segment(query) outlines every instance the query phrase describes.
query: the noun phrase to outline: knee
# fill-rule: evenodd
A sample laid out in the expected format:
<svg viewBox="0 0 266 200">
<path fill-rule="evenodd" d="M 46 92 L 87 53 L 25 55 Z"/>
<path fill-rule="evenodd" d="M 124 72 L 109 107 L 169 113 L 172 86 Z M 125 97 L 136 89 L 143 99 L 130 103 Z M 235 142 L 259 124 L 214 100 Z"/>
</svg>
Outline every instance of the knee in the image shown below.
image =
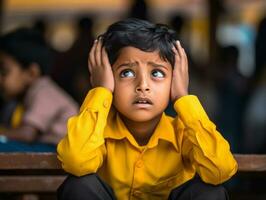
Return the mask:
<svg viewBox="0 0 266 200">
<path fill-rule="evenodd" d="M 196 191 L 193 196 L 195 195 L 195 199 L 204 200 L 227 200 L 229 199 L 227 191 L 222 185 L 216 185 L 216 186 L 204 183 L 205 182 L 200 182 L 199 185 L 196 186 Z M 193 197 L 192 199 L 194 199 Z"/>
<path fill-rule="evenodd" d="M 227 200 L 229 199 L 227 191 L 222 185 L 218 185 L 220 186 L 213 186 L 211 190 L 210 190 L 208 195 L 210 196 L 209 199 L 218 200 Z"/>
<path fill-rule="evenodd" d="M 201 179 L 196 177 L 183 185 L 182 185 L 171 192 L 169 199 L 180 200 L 228 200 L 229 198 L 226 189 L 221 185 L 219 185 L 215 186 L 210 184 L 204 183 Z"/>
<path fill-rule="evenodd" d="M 93 187 L 93 186 L 98 185 L 94 183 L 98 181 L 98 176 L 95 174 L 90 174 L 85 176 L 79 177 L 78 177 L 71 175 L 70 174 L 60 186 L 57 190 L 57 197 L 59 200 L 62 199 L 66 200 L 75 199 L 82 194 L 89 192 L 90 190 L 94 190 Z"/>
</svg>

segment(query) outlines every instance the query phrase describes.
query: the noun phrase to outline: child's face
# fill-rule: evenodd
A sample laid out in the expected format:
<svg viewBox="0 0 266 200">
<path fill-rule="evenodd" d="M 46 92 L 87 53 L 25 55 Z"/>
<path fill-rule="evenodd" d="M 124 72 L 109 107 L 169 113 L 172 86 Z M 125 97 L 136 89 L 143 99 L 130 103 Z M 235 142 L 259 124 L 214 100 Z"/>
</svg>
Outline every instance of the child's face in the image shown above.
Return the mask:
<svg viewBox="0 0 266 200">
<path fill-rule="evenodd" d="M 114 95 L 114 99 L 113 103 L 118 112 L 128 119 L 137 122 L 143 122 L 151 120 L 161 115 L 169 103 L 172 75 L 172 68 L 170 63 L 161 59 L 157 51 L 151 52 L 145 52 L 133 47 L 124 47 L 121 51 L 119 56 L 113 65 L 113 69 L 115 84 Z"/>
<path fill-rule="evenodd" d="M 0 53 L 0 87 L 2 95 L 8 99 L 16 97 L 24 92 L 27 86 L 27 76 L 28 76 L 27 72 L 20 67 L 19 63 L 15 61 L 16 60 L 6 54 L 2 53 Z"/>
</svg>

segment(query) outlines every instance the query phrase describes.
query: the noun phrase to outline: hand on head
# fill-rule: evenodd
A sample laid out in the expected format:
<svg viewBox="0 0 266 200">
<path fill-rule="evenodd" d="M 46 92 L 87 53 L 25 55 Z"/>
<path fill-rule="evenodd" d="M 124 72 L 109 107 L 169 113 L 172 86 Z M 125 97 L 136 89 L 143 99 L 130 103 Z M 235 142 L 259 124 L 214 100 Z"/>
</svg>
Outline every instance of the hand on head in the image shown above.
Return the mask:
<svg viewBox="0 0 266 200">
<path fill-rule="evenodd" d="M 90 52 L 89 56 L 88 63 L 90 74 L 90 80 L 92 87 L 104 87 L 108 89 L 112 92 L 114 91 L 114 78 L 112 70 L 105 47 L 103 47 L 101 37 L 99 40 L 95 40 L 94 44 Z M 188 94 L 188 86 L 189 82 L 188 67 L 188 62 L 186 54 L 179 41 L 178 40 L 172 50 L 174 51 L 175 55 L 175 63 L 173 71 L 171 87 L 171 100 L 174 101 Z"/>
<path fill-rule="evenodd" d="M 99 39 L 95 41 L 91 50 L 89 54 L 88 65 L 89 70 L 90 74 L 90 81 L 93 88 L 96 87 L 104 87 L 108 89 L 112 92 L 114 91 L 114 79 L 112 70 L 105 47 L 103 47 L 101 38 L 99 38 Z"/>
<path fill-rule="evenodd" d="M 175 45 L 172 50 L 174 51 L 175 55 L 175 63 L 173 71 L 173 74 L 171 86 L 171 99 L 173 102 L 180 98 L 181 97 L 187 95 L 188 93 L 189 78 L 188 71 L 188 62 L 186 54 L 184 48 L 183 49 L 179 41 L 177 41 L 176 43 L 176 47 Z"/>
</svg>

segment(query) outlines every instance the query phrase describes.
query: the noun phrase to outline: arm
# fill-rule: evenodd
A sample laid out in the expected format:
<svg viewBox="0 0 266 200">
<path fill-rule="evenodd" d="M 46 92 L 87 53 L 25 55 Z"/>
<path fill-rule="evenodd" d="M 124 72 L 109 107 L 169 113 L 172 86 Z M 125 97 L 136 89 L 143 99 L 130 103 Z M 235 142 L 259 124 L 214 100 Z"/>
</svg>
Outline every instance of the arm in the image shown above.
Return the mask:
<svg viewBox="0 0 266 200">
<path fill-rule="evenodd" d="M 106 124 L 107 118 L 112 102 L 112 93 L 114 89 L 114 84 L 112 70 L 105 50 L 102 46 L 101 41 L 96 41 L 91 49 L 89 57 L 89 70 L 91 75 L 90 79 L 91 85 L 96 88 L 90 91 L 82 104 L 79 115 L 73 117 L 69 119 L 67 128 L 68 132 L 64 139 L 60 141 L 57 148 L 58 154 L 58 159 L 62 162 L 62 166 L 64 170 L 75 175 L 80 176 L 96 172 L 103 162 L 106 152 L 103 133 Z"/>
<path fill-rule="evenodd" d="M 105 127 L 108 114 L 112 101 L 112 95 L 108 89 L 98 87 L 94 89 L 89 92 L 82 106 L 78 115 L 70 118 L 67 126 L 68 132 L 66 136 L 60 142 L 57 147 L 58 155 L 59 160 L 62 162 L 62 166 L 64 170 L 77 176 L 80 176 L 96 172 L 103 162 L 106 151 L 105 149 L 103 132 Z"/>
<path fill-rule="evenodd" d="M 233 156 L 230 151 L 230 147 L 228 143 L 216 129 L 216 126 L 210 121 L 208 117 L 196 96 L 191 95 L 187 95 L 179 99 L 175 102 L 174 106 L 184 126 L 183 132 L 182 155 L 185 159 L 188 159 L 190 163 L 194 166 L 198 174 L 199 174 L 203 181 L 213 184 L 219 184 L 227 180 L 236 173 L 237 169 L 237 164 Z"/>
<path fill-rule="evenodd" d="M 175 53 L 175 64 L 173 74 L 171 93 L 171 99 L 175 102 L 174 106 L 184 127 L 183 131 L 182 154 L 185 160 L 189 160 L 189 162 L 196 170 L 202 179 L 204 181 L 208 183 L 217 184 L 221 183 L 229 179 L 237 170 L 237 164 L 230 151 L 230 148 L 228 143 L 216 129 L 215 125 L 211 122 L 196 96 L 188 95 L 188 61 L 184 50 L 181 46 L 179 42 L 177 42 L 177 47 L 172 49 Z"/>
</svg>

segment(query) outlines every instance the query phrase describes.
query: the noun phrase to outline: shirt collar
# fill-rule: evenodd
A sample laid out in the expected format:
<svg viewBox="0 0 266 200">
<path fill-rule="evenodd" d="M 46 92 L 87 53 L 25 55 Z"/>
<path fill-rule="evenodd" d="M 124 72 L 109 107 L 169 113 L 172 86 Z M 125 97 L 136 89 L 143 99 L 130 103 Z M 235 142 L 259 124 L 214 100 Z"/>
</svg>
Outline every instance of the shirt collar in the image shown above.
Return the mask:
<svg viewBox="0 0 266 200">
<path fill-rule="evenodd" d="M 172 144 L 178 152 L 179 150 L 177 143 L 177 139 L 174 128 L 174 119 L 170 117 L 165 115 L 165 113 L 163 113 L 161 118 L 154 132 L 147 145 L 148 148 L 152 148 L 158 145 L 159 140 L 163 140 L 168 142 Z M 119 140 L 125 138 L 127 138 L 131 144 L 138 148 L 139 146 L 134 138 L 130 133 L 119 116 L 114 109 L 111 109 L 108 118 L 107 122 L 107 126 L 105 127 L 104 136 L 106 138 L 116 139 Z"/>
<path fill-rule="evenodd" d="M 168 116 L 164 113 L 163 113 L 161 118 L 155 130 L 155 131 L 149 141 L 148 146 L 150 148 L 152 148 L 158 145 L 159 140 L 163 140 L 168 142 L 172 144 L 178 152 L 179 150 L 177 143 L 177 139 L 176 134 L 174 128 L 174 120 L 173 118 Z"/>
</svg>

